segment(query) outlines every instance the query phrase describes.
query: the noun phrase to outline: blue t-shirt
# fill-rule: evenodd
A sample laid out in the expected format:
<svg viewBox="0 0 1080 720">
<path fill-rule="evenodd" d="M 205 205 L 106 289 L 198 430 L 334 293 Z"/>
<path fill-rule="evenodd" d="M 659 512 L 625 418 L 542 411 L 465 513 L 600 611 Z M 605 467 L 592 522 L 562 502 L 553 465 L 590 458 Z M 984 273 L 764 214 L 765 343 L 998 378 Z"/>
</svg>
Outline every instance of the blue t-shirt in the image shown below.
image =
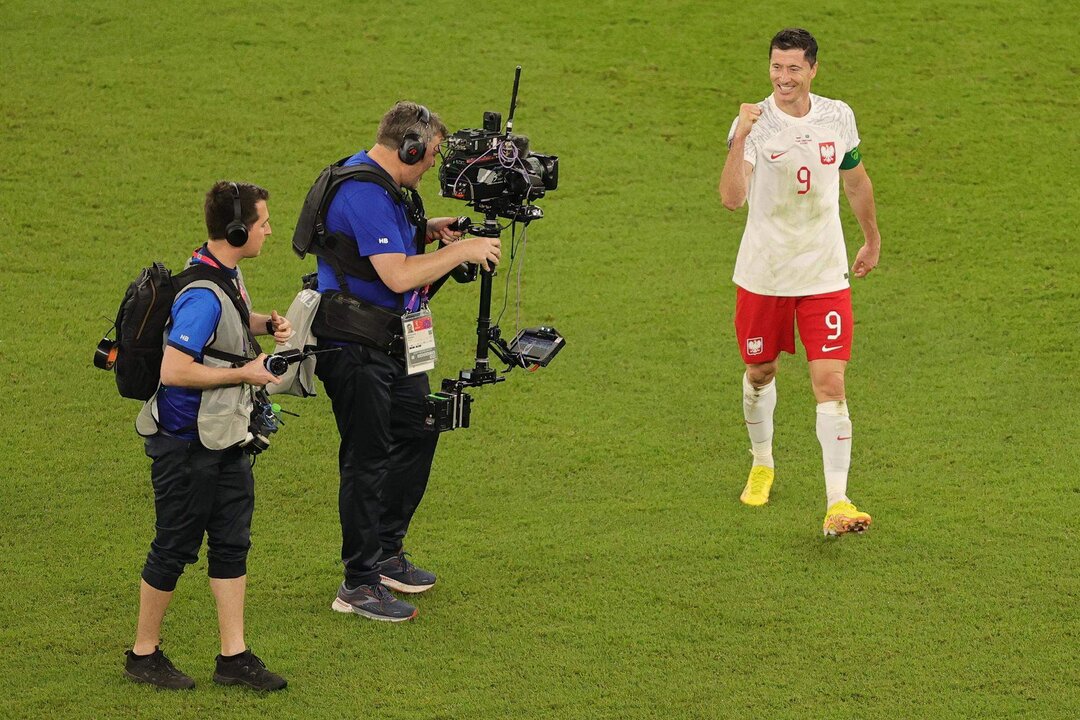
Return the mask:
<svg viewBox="0 0 1080 720">
<path fill-rule="evenodd" d="M 204 349 L 213 339 L 221 314 L 221 304 L 214 291 L 204 288 L 191 288 L 181 292 L 174 302 L 171 311 L 167 345 L 191 356 L 198 362 L 202 362 Z M 198 389 L 161 385 L 157 397 L 159 427 L 169 434 L 185 440 L 198 440 L 197 420 L 201 401 L 202 391 Z M 222 266 L 218 268 L 229 278 L 235 280 L 238 271 Z M 203 257 L 211 259 L 213 264 L 218 264 L 205 246 L 197 252 Z M 192 262 L 206 262 L 196 257 Z"/>
<path fill-rule="evenodd" d="M 349 179 L 340 185 L 327 210 L 326 223 L 328 231 L 342 234 L 355 240 L 361 257 L 394 252 L 411 256 L 416 254 L 415 229 L 407 218 L 403 205 L 378 184 Z M 367 281 L 346 274 L 349 292 L 364 300 L 393 310 L 414 309 L 418 302 L 416 292 L 395 293 L 380 280 Z M 334 271 L 324 259 L 317 258 L 318 282 L 320 291 L 341 289 Z M 369 158 L 366 151 L 361 151 L 346 161 L 346 166 L 364 163 L 379 166 Z"/>
</svg>

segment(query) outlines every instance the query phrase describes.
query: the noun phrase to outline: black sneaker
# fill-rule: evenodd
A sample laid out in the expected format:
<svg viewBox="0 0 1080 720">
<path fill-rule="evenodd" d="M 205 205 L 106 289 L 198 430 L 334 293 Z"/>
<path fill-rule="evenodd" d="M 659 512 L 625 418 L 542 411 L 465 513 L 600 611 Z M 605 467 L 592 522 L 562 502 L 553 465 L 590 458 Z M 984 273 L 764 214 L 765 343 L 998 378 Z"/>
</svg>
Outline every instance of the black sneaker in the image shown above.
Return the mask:
<svg viewBox="0 0 1080 720">
<path fill-rule="evenodd" d="M 350 591 L 343 582 L 338 591 L 337 596 L 332 605 L 333 610 L 343 613 L 353 613 L 372 619 L 393 622 L 409 621 L 417 616 L 417 608 L 394 597 L 382 584 L 360 585 Z"/>
<path fill-rule="evenodd" d="M 274 691 L 284 689 L 287 685 L 287 681 L 279 675 L 268 670 L 262 660 L 256 656 L 249 649 L 237 655 L 226 658 L 221 655 L 216 656 L 216 669 L 213 676 L 214 682 L 224 685 L 243 685 L 259 691 Z"/>
<path fill-rule="evenodd" d="M 157 646 L 152 654 L 144 656 L 135 655 L 133 650 L 126 651 L 124 674 L 133 681 L 152 685 L 158 688 L 177 690 L 191 689 L 195 687 L 195 683 L 193 679 L 177 669 Z"/>
<path fill-rule="evenodd" d="M 432 573 L 415 566 L 408 558 L 408 553 L 402 551 L 379 562 L 378 566 L 383 584 L 396 591 L 413 594 L 423 592 L 434 586 L 437 577 Z"/>
</svg>

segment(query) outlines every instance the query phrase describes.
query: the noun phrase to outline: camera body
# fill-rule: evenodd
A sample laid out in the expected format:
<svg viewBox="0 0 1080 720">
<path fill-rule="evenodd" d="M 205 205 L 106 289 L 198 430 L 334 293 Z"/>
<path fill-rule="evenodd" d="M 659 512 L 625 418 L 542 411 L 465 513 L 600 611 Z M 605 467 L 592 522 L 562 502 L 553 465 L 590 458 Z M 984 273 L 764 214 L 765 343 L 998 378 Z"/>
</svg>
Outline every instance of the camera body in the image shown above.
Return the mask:
<svg viewBox="0 0 1080 720">
<path fill-rule="evenodd" d="M 487 110 L 484 114 L 484 127 L 480 129 L 461 129 L 448 137 L 439 176 L 441 196 L 466 201 L 479 212 L 525 223 L 543 217 L 543 211 L 530 203 L 558 187 L 558 156 L 530 152 L 528 137 L 501 131 L 501 113 Z"/>
<path fill-rule="evenodd" d="M 241 444 L 245 451 L 252 455 L 257 455 L 269 448 L 269 436 L 279 429 L 280 421 L 275 411 L 274 406 L 269 400 L 264 391 L 259 391 L 254 398 L 254 404 L 250 418 L 249 430 L 246 438 Z"/>
</svg>

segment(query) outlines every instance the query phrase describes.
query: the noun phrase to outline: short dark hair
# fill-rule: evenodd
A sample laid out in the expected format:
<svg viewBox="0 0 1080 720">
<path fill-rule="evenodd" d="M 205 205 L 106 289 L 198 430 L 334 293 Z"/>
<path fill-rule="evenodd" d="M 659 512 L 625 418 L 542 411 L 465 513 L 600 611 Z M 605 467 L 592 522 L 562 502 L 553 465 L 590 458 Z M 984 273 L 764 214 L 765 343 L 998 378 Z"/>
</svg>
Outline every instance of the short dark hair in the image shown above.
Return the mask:
<svg viewBox="0 0 1080 720">
<path fill-rule="evenodd" d="M 258 201 L 266 201 L 270 195 L 267 190 L 254 184 L 221 180 L 215 183 L 206 195 L 204 203 L 204 215 L 209 239 L 222 239 L 226 237 L 227 226 L 234 220 L 234 183 L 239 192 L 241 212 L 241 219 L 248 228 L 259 218 L 255 207 Z"/>
<path fill-rule="evenodd" d="M 818 48 L 817 42 L 810 32 L 802 28 L 787 28 L 780 31 L 772 38 L 769 51 L 770 57 L 773 49 L 787 50 L 794 49 L 801 49 L 804 53 L 804 58 L 812 66 L 816 65 Z"/>
<path fill-rule="evenodd" d="M 429 119 L 427 123 L 420 121 L 421 111 L 421 105 L 408 101 L 400 101 L 385 113 L 380 122 L 377 133 L 376 143 L 395 150 L 401 147 L 405 134 L 411 131 L 415 132 L 425 144 L 430 144 L 436 136 L 446 137 L 449 131 L 437 114 L 429 111 Z"/>
</svg>

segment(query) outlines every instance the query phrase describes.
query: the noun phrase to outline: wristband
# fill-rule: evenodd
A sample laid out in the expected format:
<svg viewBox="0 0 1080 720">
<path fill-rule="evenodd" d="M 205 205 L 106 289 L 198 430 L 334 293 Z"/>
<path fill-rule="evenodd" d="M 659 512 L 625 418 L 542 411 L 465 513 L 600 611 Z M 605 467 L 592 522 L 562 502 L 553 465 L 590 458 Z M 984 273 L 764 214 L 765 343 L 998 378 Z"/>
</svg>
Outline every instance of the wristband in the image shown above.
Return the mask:
<svg viewBox="0 0 1080 720">
<path fill-rule="evenodd" d="M 272 318 L 268 318 L 266 321 L 266 326 L 267 334 L 274 334 L 275 330 Z"/>
</svg>

